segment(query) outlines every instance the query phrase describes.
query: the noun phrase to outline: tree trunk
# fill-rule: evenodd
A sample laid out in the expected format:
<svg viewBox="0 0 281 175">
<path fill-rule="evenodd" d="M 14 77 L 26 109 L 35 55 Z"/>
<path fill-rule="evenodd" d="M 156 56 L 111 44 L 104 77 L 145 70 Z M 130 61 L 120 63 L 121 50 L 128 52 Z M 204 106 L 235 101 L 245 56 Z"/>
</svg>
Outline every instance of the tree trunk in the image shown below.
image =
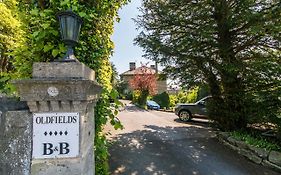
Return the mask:
<svg viewBox="0 0 281 175">
<path fill-rule="evenodd" d="M 234 37 L 231 32 L 231 17 L 229 12 L 230 8 L 228 5 L 226 0 L 217 0 L 212 2 L 215 10 L 214 13 L 214 19 L 217 24 L 218 37 L 218 41 L 219 57 L 223 60 L 222 64 L 224 64 L 224 69 L 220 71 L 222 82 L 224 105 L 222 109 L 221 107 L 222 114 L 225 119 L 222 119 L 222 124 L 225 130 L 241 129 L 246 127 L 247 123 L 245 116 L 244 93 L 244 89 L 242 81 L 239 77 L 242 65 L 242 61 L 236 58 L 233 48 L 233 44 L 232 41 Z"/>
<path fill-rule="evenodd" d="M 148 90 L 145 90 L 141 91 L 141 92 L 139 100 L 139 106 L 140 104 L 143 108 L 146 104 L 147 98 L 149 94 L 149 91 Z"/>
</svg>

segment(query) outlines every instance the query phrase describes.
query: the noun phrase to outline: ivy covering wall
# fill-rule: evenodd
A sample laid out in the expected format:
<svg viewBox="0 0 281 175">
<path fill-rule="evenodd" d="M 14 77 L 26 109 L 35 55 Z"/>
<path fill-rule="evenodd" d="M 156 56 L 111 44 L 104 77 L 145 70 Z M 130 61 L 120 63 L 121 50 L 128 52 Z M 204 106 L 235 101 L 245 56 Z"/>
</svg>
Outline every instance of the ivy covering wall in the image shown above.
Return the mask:
<svg viewBox="0 0 281 175">
<path fill-rule="evenodd" d="M 13 92 L 12 86 L 9 85 L 8 80 L 22 78 L 27 78 L 31 76 L 32 66 L 33 62 L 47 62 L 57 60 L 62 58 L 66 50 L 66 48 L 60 38 L 59 27 L 58 21 L 55 16 L 59 11 L 71 9 L 83 19 L 83 24 L 80 35 L 79 43 L 75 49 L 75 54 L 79 61 L 87 65 L 96 72 L 98 83 L 103 86 L 103 91 L 100 99 L 97 104 L 95 113 L 96 131 L 95 144 L 96 158 L 96 174 L 108 174 L 107 156 L 108 156 L 106 139 L 102 132 L 103 126 L 109 119 L 115 128 L 120 128 L 121 124 L 115 119 L 116 111 L 109 110 L 109 99 L 115 99 L 117 95 L 110 82 L 112 70 L 109 60 L 113 50 L 114 45 L 110 38 L 113 33 L 113 29 L 114 22 L 119 20 L 117 14 L 121 6 L 127 3 L 127 0 L 57 0 L 22 0 L 18 1 L 8 0 L 4 2 L 0 1 L 0 9 L 5 9 L 5 16 L 0 18 L 0 24 L 7 30 L 13 31 L 10 37 L 15 39 L 10 41 L 19 44 L 14 47 L 0 34 L 0 44 L 1 62 L 5 56 L 6 65 L 10 65 L 10 69 L 1 70 L 0 81 L 0 91 Z M 119 101 L 115 100 L 115 101 L 117 106 Z M 7 49 L 3 46 L 10 47 Z"/>
</svg>

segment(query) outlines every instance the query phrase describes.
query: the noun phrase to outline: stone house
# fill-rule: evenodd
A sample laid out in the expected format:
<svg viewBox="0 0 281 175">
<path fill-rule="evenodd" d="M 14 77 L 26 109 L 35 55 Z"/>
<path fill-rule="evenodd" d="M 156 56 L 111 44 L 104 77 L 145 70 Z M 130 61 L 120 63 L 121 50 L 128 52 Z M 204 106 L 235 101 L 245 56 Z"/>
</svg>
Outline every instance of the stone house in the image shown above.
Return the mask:
<svg viewBox="0 0 281 175">
<path fill-rule="evenodd" d="M 127 83 L 129 83 L 130 79 L 131 79 L 136 75 L 141 73 L 143 71 L 140 69 L 146 69 L 146 72 L 148 72 L 152 74 L 157 74 L 158 79 L 156 83 L 157 88 L 156 93 L 159 94 L 167 91 L 167 80 L 166 75 L 158 71 L 157 66 L 153 65 L 152 65 L 149 67 L 146 66 L 136 67 L 136 63 L 134 62 L 130 62 L 129 65 L 129 70 L 124 72 L 125 73 L 120 74 L 120 78 L 122 82 Z M 128 85 L 128 91 L 131 91 L 130 87 Z"/>
</svg>

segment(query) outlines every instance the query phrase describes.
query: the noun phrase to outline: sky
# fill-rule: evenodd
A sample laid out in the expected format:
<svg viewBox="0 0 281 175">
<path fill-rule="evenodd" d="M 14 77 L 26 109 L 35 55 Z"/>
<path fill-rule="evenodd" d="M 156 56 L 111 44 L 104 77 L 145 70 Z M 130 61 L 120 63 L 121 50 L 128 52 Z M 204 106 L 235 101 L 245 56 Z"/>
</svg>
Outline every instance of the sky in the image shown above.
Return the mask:
<svg viewBox="0 0 281 175">
<path fill-rule="evenodd" d="M 122 7 L 119 11 L 119 16 L 121 19 L 119 23 L 115 21 L 114 32 L 114 33 L 112 37 L 111 37 L 113 41 L 115 46 L 113 55 L 110 60 L 113 62 L 119 74 L 129 70 L 129 62 L 136 62 L 136 66 L 139 67 L 141 64 L 141 62 L 144 63 L 150 62 L 152 64 L 153 62 L 141 57 L 145 53 L 141 50 L 143 49 L 138 46 L 133 44 L 134 43 L 134 39 L 140 32 L 141 31 L 137 31 L 135 22 L 131 18 L 136 18 L 140 13 L 139 9 L 137 8 L 141 6 L 141 0 L 131 0 L 131 2 L 125 6 Z"/>
</svg>

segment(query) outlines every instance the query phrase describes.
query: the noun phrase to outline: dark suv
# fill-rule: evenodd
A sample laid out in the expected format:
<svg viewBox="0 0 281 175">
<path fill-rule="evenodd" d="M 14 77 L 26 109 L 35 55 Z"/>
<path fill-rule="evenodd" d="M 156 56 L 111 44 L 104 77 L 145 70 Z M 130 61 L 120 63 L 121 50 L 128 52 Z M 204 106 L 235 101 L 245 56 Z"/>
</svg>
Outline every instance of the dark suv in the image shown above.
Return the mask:
<svg viewBox="0 0 281 175">
<path fill-rule="evenodd" d="M 207 118 L 207 114 L 206 103 L 211 97 L 212 96 L 208 96 L 206 97 L 205 97 L 195 103 L 185 104 L 177 104 L 175 108 L 175 114 L 178 116 L 180 120 L 185 121 L 189 121 L 196 115 L 198 115 L 202 117 Z"/>
</svg>

